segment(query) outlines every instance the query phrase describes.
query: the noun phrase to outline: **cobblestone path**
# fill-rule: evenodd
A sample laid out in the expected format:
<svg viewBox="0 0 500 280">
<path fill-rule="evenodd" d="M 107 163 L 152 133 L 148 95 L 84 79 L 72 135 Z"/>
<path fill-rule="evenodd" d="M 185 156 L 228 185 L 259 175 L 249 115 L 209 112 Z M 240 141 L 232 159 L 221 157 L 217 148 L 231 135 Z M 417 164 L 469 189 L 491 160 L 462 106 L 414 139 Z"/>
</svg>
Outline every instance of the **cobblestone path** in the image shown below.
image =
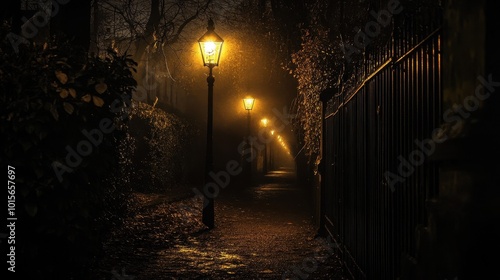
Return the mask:
<svg viewBox="0 0 500 280">
<path fill-rule="evenodd" d="M 333 245 L 323 238 L 316 237 L 310 213 L 309 197 L 304 190 L 295 184 L 291 173 L 284 171 L 277 171 L 268 174 L 261 184 L 250 188 L 240 189 L 234 185 L 230 185 L 221 191 L 215 202 L 216 227 L 207 231 L 201 222 L 201 201 L 193 199 L 167 204 L 159 204 L 133 216 L 107 245 L 108 253 L 99 270 L 102 279 L 304 279 L 341 279 L 338 260 L 332 250 Z"/>
</svg>

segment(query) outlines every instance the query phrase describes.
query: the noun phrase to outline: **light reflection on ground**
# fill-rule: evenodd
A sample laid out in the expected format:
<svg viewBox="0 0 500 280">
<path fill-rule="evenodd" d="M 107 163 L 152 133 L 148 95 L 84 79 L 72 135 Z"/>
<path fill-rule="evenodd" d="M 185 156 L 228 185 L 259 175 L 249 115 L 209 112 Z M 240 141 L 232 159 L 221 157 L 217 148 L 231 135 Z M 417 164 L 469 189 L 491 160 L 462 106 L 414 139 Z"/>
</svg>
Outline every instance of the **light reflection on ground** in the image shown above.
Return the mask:
<svg viewBox="0 0 500 280">
<path fill-rule="evenodd" d="M 284 171 L 271 174 L 272 180 L 257 187 L 245 189 L 227 188 L 216 201 L 216 227 L 208 232 L 201 229 L 199 224 L 201 208 L 195 205 L 201 201 L 180 202 L 172 205 L 158 205 L 148 213 L 136 214 L 131 221 L 127 222 L 122 237 L 117 236 L 116 242 L 109 244 L 109 255 L 104 265 L 115 267 L 126 267 L 128 275 L 135 275 L 135 280 L 188 279 L 281 279 L 284 272 L 295 266 L 301 266 L 304 259 L 309 258 L 319 251 L 325 251 L 320 240 L 312 238 L 316 232 L 311 220 L 304 197 L 303 189 L 289 183 L 290 175 Z M 309 279 L 340 279 L 338 265 L 335 258 L 323 252 L 321 262 L 327 264 L 320 266 Z M 287 177 L 285 182 L 279 182 L 283 177 Z M 125 239 L 131 233 L 133 237 Z"/>
</svg>

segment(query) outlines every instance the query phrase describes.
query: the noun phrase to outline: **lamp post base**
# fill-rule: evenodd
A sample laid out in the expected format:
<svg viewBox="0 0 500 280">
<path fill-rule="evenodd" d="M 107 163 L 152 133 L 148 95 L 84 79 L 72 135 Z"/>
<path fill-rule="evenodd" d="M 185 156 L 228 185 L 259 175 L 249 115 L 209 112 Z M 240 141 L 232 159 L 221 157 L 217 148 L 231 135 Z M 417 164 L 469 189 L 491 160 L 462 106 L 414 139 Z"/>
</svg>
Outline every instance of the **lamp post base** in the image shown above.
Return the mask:
<svg viewBox="0 0 500 280">
<path fill-rule="evenodd" d="M 213 229 L 215 225 L 214 220 L 214 199 L 212 198 L 206 198 L 208 199 L 208 203 L 206 205 L 203 209 L 202 214 L 202 220 L 203 224 L 209 228 L 209 229 Z"/>
</svg>

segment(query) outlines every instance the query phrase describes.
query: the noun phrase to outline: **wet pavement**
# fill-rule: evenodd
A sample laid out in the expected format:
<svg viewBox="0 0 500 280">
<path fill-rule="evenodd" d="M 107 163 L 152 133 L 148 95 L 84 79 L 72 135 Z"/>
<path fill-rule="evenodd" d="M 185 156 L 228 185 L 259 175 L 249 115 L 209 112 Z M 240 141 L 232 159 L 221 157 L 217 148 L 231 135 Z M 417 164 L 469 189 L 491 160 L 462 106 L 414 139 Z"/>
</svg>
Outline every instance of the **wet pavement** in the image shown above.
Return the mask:
<svg viewBox="0 0 500 280">
<path fill-rule="evenodd" d="M 316 230 L 312 222 L 310 199 L 304 188 L 297 186 L 291 172 L 283 170 L 269 173 L 260 183 L 253 187 L 240 187 L 236 185 L 230 185 L 221 190 L 215 201 L 215 228 L 209 231 L 201 222 L 201 200 L 194 198 L 173 202 L 152 203 L 144 197 L 137 197 L 136 200 L 146 206 L 136 209 L 125 222 L 123 226 L 114 233 L 106 244 L 105 256 L 96 272 L 97 279 L 285 279 L 342 279 L 338 259 L 333 252 L 333 245 L 323 238 L 315 237 Z"/>
</svg>

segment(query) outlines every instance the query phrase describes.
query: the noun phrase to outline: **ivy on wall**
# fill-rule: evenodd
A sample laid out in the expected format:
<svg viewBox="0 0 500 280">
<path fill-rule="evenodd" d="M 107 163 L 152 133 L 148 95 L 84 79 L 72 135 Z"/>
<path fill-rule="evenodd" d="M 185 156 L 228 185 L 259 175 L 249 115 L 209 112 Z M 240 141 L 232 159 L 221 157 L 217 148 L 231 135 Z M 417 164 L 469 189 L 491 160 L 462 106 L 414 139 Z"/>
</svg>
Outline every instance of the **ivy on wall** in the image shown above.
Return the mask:
<svg viewBox="0 0 500 280">
<path fill-rule="evenodd" d="M 319 100 L 320 93 L 325 89 L 333 87 L 337 84 L 337 80 L 340 62 L 340 50 L 334 45 L 330 39 L 329 29 L 325 28 L 320 25 L 315 25 L 302 30 L 302 41 L 301 48 L 296 52 L 291 55 L 292 66 L 288 68 L 290 72 L 296 79 L 298 84 L 298 94 L 296 102 L 296 107 L 298 119 L 296 124 L 302 133 L 302 139 L 306 155 L 313 156 L 318 155 L 320 150 L 321 120 L 321 103 Z"/>
</svg>

